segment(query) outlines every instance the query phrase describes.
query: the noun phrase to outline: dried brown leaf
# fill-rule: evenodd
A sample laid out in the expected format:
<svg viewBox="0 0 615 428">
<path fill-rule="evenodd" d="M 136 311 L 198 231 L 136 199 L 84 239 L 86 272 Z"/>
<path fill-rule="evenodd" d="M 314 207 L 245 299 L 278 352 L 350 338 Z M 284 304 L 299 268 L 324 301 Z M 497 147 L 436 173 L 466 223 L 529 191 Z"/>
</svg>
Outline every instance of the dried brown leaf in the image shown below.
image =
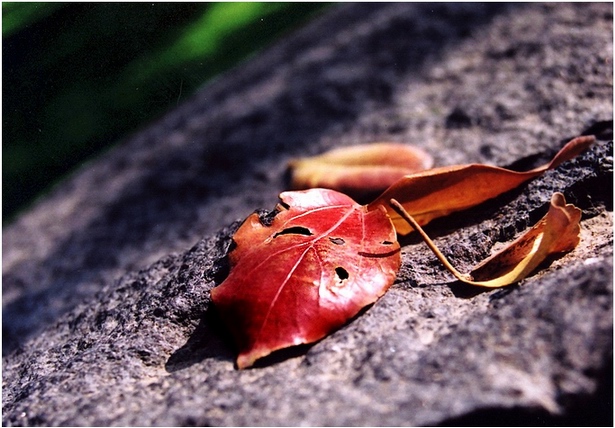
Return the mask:
<svg viewBox="0 0 615 428">
<path fill-rule="evenodd" d="M 439 259 L 459 280 L 472 285 L 494 288 L 505 286 L 519 281 L 531 273 L 548 257 L 552 255 L 570 251 L 579 243 L 581 210 L 571 204 L 567 204 L 564 195 L 556 192 L 552 197 L 548 213 L 531 229 L 504 248 L 483 261 L 473 269 L 469 275 L 463 274 L 456 270 L 438 249 L 416 221 L 403 208 L 397 201 L 391 199 L 391 206 L 404 220 L 410 223 L 412 227 L 416 229 Z"/>
<path fill-rule="evenodd" d="M 498 167 L 479 164 L 474 164 L 436 168 L 407 176 L 395 183 L 367 207 L 372 208 L 382 205 L 386 207 L 398 234 L 405 235 L 412 231 L 412 227 L 388 204 L 391 199 L 399 201 L 404 208 L 421 226 L 436 218 L 472 207 L 515 188 L 525 182 L 542 174 L 547 170 L 555 168 L 565 161 L 570 160 L 589 147 L 596 139 L 592 136 L 581 136 L 570 141 L 558 152 L 550 163 L 526 172 L 518 172 Z"/>
<path fill-rule="evenodd" d="M 407 175 L 430 168 L 434 164 L 431 156 L 419 148 L 397 143 L 388 143 L 384 142 L 335 149 L 318 156 L 298 159 L 291 161 L 289 165 L 292 172 L 292 186 L 296 189 L 318 188 L 317 187 L 333 189 L 345 193 L 358 200 L 376 196 L 396 181 Z"/>
</svg>

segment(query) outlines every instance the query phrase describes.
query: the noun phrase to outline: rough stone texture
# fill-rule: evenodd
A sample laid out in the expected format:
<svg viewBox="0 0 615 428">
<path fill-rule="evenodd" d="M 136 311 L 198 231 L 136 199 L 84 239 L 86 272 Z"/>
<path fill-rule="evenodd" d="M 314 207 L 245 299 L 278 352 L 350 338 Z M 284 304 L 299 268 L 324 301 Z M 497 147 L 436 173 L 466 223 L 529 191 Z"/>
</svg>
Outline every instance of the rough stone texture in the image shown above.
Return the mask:
<svg viewBox="0 0 615 428">
<path fill-rule="evenodd" d="M 612 140 L 612 4 L 393 4 L 340 5 L 303 29 L 202 90 L 190 100 L 85 167 L 3 231 L 3 425 L 261 425 L 612 424 Z M 521 188 L 453 218 L 436 221 L 427 229 L 454 263 L 463 271 L 542 217 L 555 190 L 583 209 L 582 242 L 575 251 L 554 261 L 515 287 L 485 292 L 456 284 L 415 237 L 403 238 L 403 266 L 396 283 L 384 297 L 342 329 L 316 344 L 278 353 L 254 369 L 239 371 L 232 366 L 235 354 L 209 300 L 209 290 L 224 277 L 223 258 L 237 223 L 256 208 L 272 208 L 287 185 L 284 165 L 293 156 L 315 154 L 332 147 L 381 140 L 414 143 L 434 153 L 438 164 L 481 162 L 527 169 L 546 161 L 567 139 L 589 129 L 601 139 L 589 152 Z"/>
</svg>

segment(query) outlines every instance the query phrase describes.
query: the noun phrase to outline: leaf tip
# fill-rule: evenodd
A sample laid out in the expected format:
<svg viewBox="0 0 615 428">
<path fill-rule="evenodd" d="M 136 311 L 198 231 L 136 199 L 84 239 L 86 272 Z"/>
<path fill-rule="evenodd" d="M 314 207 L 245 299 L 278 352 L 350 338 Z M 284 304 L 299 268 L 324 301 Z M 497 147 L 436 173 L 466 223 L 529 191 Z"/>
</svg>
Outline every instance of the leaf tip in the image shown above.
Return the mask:
<svg viewBox="0 0 615 428">
<path fill-rule="evenodd" d="M 249 354 L 240 354 L 237 358 L 236 362 L 237 368 L 241 370 L 246 369 L 252 366 L 258 357 L 255 357 L 248 353 Z"/>
</svg>

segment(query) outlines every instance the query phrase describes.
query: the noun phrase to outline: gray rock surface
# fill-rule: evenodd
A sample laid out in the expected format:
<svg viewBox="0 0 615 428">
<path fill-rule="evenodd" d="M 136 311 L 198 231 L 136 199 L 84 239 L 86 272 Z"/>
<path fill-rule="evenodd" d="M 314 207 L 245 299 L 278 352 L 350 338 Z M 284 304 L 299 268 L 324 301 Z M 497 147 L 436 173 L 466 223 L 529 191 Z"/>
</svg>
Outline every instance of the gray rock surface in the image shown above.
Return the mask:
<svg viewBox="0 0 615 428">
<path fill-rule="evenodd" d="M 343 4 L 203 89 L 197 95 L 77 172 L 3 231 L 3 425 L 305 425 L 612 424 L 612 194 L 613 39 L 612 4 L 393 4 Z M 438 165 L 478 162 L 528 169 L 549 159 L 567 139 L 585 131 L 598 134 L 599 141 L 589 152 L 515 191 L 449 219 L 436 221 L 427 229 L 460 270 L 465 270 L 544 216 L 552 192 L 559 191 L 583 210 L 581 245 L 515 286 L 486 292 L 457 284 L 416 237 L 403 238 L 403 268 L 389 293 L 346 326 L 315 345 L 279 352 L 252 370 L 237 371 L 233 364 L 235 353 L 209 299 L 209 290 L 224 277 L 224 256 L 238 222 L 257 208 L 271 209 L 286 186 L 285 165 L 291 157 L 319 153 L 331 147 L 382 140 L 414 143 L 433 153 Z"/>
</svg>

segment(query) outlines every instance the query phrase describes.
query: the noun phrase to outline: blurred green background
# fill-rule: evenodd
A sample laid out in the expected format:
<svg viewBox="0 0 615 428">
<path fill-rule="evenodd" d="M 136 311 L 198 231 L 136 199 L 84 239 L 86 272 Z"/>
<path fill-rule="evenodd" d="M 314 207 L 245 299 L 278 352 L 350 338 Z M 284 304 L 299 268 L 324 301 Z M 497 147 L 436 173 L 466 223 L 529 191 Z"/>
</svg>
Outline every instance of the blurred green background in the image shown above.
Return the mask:
<svg viewBox="0 0 615 428">
<path fill-rule="evenodd" d="M 3 90 L 2 131 L 3 225 L 65 175 L 118 140 L 158 117 L 180 102 L 213 77 L 236 65 L 313 17 L 330 5 L 326 3 L 40 3 L 4 2 L 2 6 Z"/>
</svg>

